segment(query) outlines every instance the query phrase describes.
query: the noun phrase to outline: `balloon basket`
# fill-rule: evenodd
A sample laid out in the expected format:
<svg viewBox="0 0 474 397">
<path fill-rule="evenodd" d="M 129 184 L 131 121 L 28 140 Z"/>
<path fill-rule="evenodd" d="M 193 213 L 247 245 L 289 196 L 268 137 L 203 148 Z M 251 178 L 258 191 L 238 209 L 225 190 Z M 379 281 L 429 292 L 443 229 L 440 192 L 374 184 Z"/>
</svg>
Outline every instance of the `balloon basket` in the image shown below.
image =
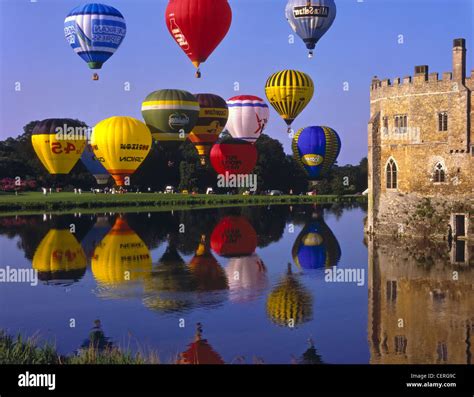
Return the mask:
<svg viewBox="0 0 474 397">
<path fill-rule="evenodd" d="M 99 75 L 96 73 L 94 73 L 92 77 L 93 82 L 94 81 L 98 81 L 99 79 Z"/>
</svg>

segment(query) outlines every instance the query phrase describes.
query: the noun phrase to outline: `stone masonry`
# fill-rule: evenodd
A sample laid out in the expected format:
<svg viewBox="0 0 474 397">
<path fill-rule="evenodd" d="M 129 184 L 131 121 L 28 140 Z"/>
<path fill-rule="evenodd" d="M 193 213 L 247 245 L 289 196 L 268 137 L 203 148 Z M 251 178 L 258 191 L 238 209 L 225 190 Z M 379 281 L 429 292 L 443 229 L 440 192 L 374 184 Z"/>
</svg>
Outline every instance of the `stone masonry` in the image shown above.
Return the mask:
<svg viewBox="0 0 474 397">
<path fill-rule="evenodd" d="M 415 76 L 381 80 L 376 77 L 372 80 L 370 95 L 370 120 L 368 125 L 369 195 L 369 211 L 366 227 L 368 234 L 413 236 L 434 239 L 474 240 L 474 129 L 471 124 L 474 117 L 474 103 L 472 95 L 474 88 L 474 69 L 470 77 L 466 77 L 466 44 L 464 39 L 455 39 L 453 47 L 453 71 L 444 73 L 440 79 L 437 73 L 429 73 L 428 66 L 424 65 L 415 67 Z"/>
</svg>

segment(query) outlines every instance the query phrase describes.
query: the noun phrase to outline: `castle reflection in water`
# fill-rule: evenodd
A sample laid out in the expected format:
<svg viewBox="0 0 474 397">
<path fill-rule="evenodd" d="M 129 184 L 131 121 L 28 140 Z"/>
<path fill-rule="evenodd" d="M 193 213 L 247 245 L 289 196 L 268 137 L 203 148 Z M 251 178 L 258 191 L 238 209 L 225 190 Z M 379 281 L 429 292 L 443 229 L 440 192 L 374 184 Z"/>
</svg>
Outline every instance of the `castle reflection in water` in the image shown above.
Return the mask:
<svg viewBox="0 0 474 397">
<path fill-rule="evenodd" d="M 387 237 L 378 237 L 367 241 L 369 252 L 369 315 L 368 334 L 371 357 L 370 362 L 374 364 L 472 364 L 472 336 L 474 329 L 474 262 L 473 247 L 469 247 L 465 241 L 454 241 L 451 247 L 446 243 L 436 243 L 419 240 L 399 240 Z"/>
</svg>

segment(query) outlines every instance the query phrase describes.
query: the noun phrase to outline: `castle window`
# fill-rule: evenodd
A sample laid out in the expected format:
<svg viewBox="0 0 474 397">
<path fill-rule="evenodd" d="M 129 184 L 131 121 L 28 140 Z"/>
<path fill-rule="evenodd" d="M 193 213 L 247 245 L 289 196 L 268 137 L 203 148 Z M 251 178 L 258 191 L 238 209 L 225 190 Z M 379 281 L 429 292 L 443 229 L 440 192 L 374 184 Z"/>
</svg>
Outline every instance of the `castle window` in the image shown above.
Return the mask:
<svg viewBox="0 0 474 397">
<path fill-rule="evenodd" d="M 389 159 L 391 160 L 387 163 L 386 169 L 387 189 L 397 189 L 397 167 L 395 162 L 393 159 Z"/>
<path fill-rule="evenodd" d="M 395 131 L 398 133 L 402 134 L 407 132 L 407 115 L 396 115 L 395 118 Z"/>
<path fill-rule="evenodd" d="M 438 131 L 443 132 L 448 130 L 448 113 L 446 112 L 441 112 L 439 113 L 438 114 Z"/>
<path fill-rule="evenodd" d="M 383 129 L 384 127 L 387 131 L 388 129 L 388 117 L 383 117 Z"/>
<path fill-rule="evenodd" d="M 437 163 L 435 167 L 434 175 L 434 179 L 433 177 L 435 183 L 444 183 L 446 179 L 446 173 L 444 167 L 441 163 Z"/>
</svg>

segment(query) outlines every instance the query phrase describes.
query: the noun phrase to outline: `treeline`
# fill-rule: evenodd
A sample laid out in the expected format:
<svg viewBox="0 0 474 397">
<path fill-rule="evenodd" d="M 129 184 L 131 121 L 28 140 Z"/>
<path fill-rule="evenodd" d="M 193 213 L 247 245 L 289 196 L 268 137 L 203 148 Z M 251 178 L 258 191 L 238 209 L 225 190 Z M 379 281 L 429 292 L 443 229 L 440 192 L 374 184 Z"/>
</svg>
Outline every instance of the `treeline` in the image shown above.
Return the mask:
<svg viewBox="0 0 474 397">
<path fill-rule="evenodd" d="M 171 185 L 183 190 L 205 192 L 208 187 L 212 187 L 217 193 L 225 193 L 228 189 L 219 189 L 217 185 L 217 175 L 209 162 L 202 166 L 196 151 L 191 142 L 187 141 L 171 150 L 165 150 L 158 144 L 154 143 L 151 151 L 147 158 L 131 179 L 131 188 L 143 191 L 163 191 L 166 186 Z M 96 181 L 79 160 L 69 175 L 51 176 L 41 164 L 34 151 L 31 141 L 31 133 L 37 121 L 33 121 L 24 126 L 24 132 L 16 138 L 9 138 L 0 142 L 0 181 L 3 180 L 3 186 L 13 186 L 12 180 L 20 176 L 22 183 L 22 189 L 36 189 L 42 187 L 60 187 L 66 189 L 80 188 L 86 190 L 96 186 Z M 258 154 L 258 163 L 253 172 L 257 175 L 257 185 L 259 193 L 270 190 L 280 190 L 286 193 L 291 191 L 296 194 L 308 191 L 308 181 L 304 172 L 291 155 L 285 154 L 281 142 L 263 134 L 256 143 Z M 331 172 L 325 180 L 319 182 L 317 189 L 318 194 L 352 194 L 364 191 L 367 187 L 367 159 L 363 158 L 358 165 L 334 166 Z M 113 184 L 112 178 L 108 184 Z"/>
</svg>

